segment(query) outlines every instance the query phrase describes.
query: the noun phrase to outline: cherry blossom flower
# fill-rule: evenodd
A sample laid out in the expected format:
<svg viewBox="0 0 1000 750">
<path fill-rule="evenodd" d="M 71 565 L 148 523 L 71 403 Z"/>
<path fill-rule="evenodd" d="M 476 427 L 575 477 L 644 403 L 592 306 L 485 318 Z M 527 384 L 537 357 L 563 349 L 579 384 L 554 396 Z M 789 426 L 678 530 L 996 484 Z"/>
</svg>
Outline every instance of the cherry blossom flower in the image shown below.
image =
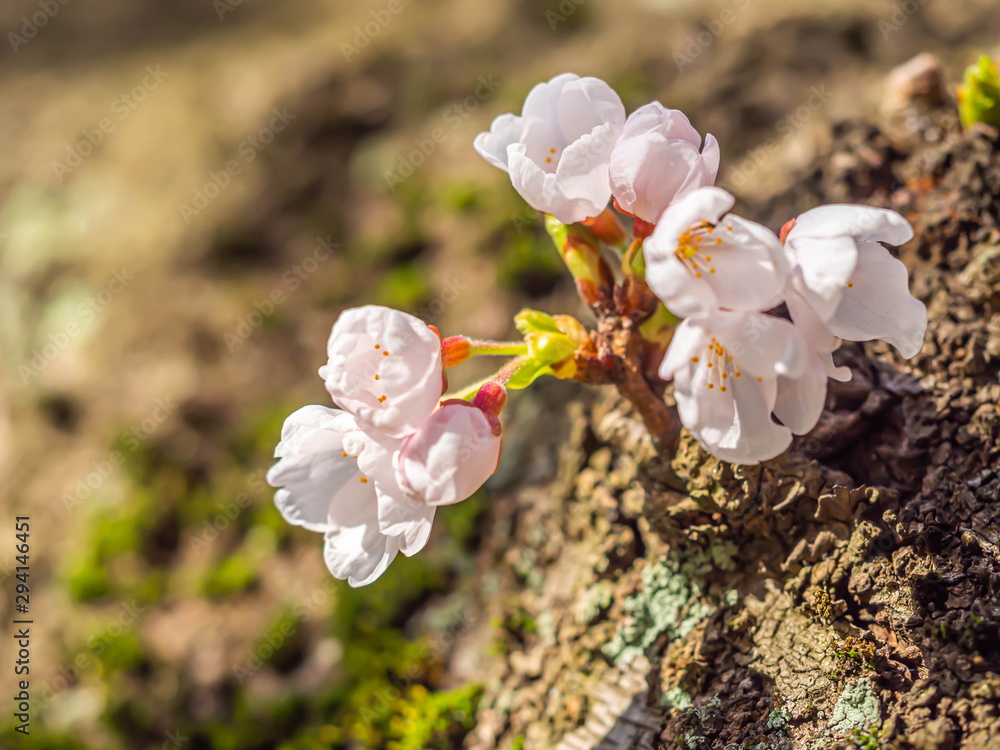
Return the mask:
<svg viewBox="0 0 1000 750">
<path fill-rule="evenodd" d="M 311 404 L 296 411 L 286 419 L 275 455 L 280 460 L 267 472 L 267 481 L 277 488 L 275 503 L 287 522 L 324 534 L 324 557 L 330 573 L 356 587 L 371 583 L 383 573 L 399 551 L 409 555 L 423 547 L 429 535 L 434 513 L 433 508 L 408 501 L 395 484 L 391 467 L 391 452 L 400 442 L 385 437 L 380 444 L 360 431 L 354 418 L 345 412 Z"/>
<path fill-rule="evenodd" d="M 488 162 L 509 173 L 514 188 L 534 208 L 567 224 L 598 216 L 607 206 L 611 193 L 608 175 L 610 154 L 626 120 L 624 107 L 618 95 L 600 79 L 565 73 L 535 86 L 525 100 L 521 115 L 504 114 L 494 120 L 489 131 L 478 134 L 474 143 L 476 149 Z"/>
<path fill-rule="evenodd" d="M 339 407 L 353 415 L 362 429 L 401 438 L 414 432 L 436 407 L 442 394 L 443 368 L 440 337 L 422 321 L 411 315 L 382 306 L 371 305 L 343 311 L 334 325 L 328 343 L 328 363 L 319 371 L 333 400 Z"/>
<path fill-rule="evenodd" d="M 708 451 L 722 460 L 742 464 L 753 464 L 773 458 L 788 448 L 793 434 L 803 434 L 814 428 L 825 403 L 827 373 L 843 379 L 846 368 L 834 369 L 831 363 L 811 349 L 800 332 L 787 320 L 761 314 L 717 310 L 706 316 L 687 318 L 678 326 L 659 371 L 661 377 L 674 382 L 674 393 L 681 421 Z M 779 424 L 771 418 L 773 412 L 784 424 Z"/>
<path fill-rule="evenodd" d="M 653 102 L 638 109 L 629 116 L 610 157 L 610 174 L 613 194 L 620 209 L 648 222 L 655 222 L 666 207 L 695 189 L 713 185 L 719 169 L 720 153 L 718 142 L 712 135 L 707 135 L 702 146 L 702 138 L 682 112 L 665 108 L 658 102 Z"/>
<path fill-rule="evenodd" d="M 498 416 L 507 398 L 503 387 L 495 383 L 484 384 L 472 403 L 452 400 L 439 405 L 442 384 L 441 341 L 438 334 L 410 315 L 375 306 L 345 311 L 338 319 L 330 339 L 330 362 L 319 372 L 344 410 L 314 405 L 300 409 L 287 418 L 274 456 L 279 460 L 268 472 L 267 481 L 278 489 L 274 501 L 287 522 L 325 535 L 324 557 L 331 573 L 357 587 L 379 578 L 398 552 L 411 556 L 424 547 L 430 535 L 436 505 L 454 504 L 470 497 L 496 470 L 500 454 L 501 428 Z M 390 394 L 395 411 L 387 411 Z"/>
<path fill-rule="evenodd" d="M 672 204 L 663 212 L 654 231 L 645 241 L 643 249 L 646 262 L 646 277 L 649 287 L 671 312 L 681 317 L 706 315 L 718 307 L 755 313 L 780 304 L 788 267 L 778 238 L 767 228 L 727 212 L 735 202 L 733 196 L 721 188 L 704 186 Z"/>
<path fill-rule="evenodd" d="M 787 302 L 790 314 L 797 325 L 803 326 L 817 342 L 835 337 L 852 341 L 884 340 L 897 348 L 904 357 L 913 357 L 922 347 L 927 321 L 926 307 L 909 293 L 907 269 L 880 242 L 901 246 L 913 237 L 912 226 L 896 212 L 867 206 L 835 204 L 817 207 L 800 215 L 786 233 L 784 248 L 793 270 Z M 830 344 L 816 343 L 821 350 Z"/>
</svg>

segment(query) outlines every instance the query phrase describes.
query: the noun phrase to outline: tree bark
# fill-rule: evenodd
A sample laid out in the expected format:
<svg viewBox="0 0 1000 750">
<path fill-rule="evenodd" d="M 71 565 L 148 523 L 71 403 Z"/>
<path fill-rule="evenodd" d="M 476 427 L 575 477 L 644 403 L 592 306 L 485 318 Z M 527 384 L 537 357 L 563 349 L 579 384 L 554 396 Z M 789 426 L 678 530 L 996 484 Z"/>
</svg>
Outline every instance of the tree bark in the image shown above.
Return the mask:
<svg viewBox="0 0 1000 750">
<path fill-rule="evenodd" d="M 616 395 L 588 390 L 561 408 L 554 383 L 525 396 L 506 432 L 505 459 L 517 467 L 492 507 L 480 557 L 482 624 L 457 644 L 450 670 L 486 684 L 467 750 L 506 748 L 1000 748 L 1000 483 L 997 440 L 1000 435 L 1000 150 L 994 133 L 961 134 L 948 112 L 920 112 L 918 134 L 858 122 L 836 126 L 832 152 L 784 195 L 744 213 L 775 226 L 820 202 L 871 202 L 901 211 L 914 225 L 917 237 L 900 253 L 911 272 L 913 290 L 928 306 L 930 320 L 924 349 L 908 362 L 883 343 L 846 345 L 837 357 L 855 371 L 852 382 L 832 384 L 821 424 L 777 459 L 755 467 L 734 467 L 710 457 L 685 431 L 676 455 L 657 452 L 633 407 Z"/>
</svg>

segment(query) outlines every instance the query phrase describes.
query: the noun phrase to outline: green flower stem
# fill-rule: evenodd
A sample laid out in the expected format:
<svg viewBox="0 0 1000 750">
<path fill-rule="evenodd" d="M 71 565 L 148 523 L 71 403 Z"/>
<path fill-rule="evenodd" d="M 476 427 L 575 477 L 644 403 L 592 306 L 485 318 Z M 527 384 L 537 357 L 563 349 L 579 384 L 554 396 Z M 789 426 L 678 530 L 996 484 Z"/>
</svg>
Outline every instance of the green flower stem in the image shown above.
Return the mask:
<svg viewBox="0 0 1000 750">
<path fill-rule="evenodd" d="M 510 361 L 502 368 L 494 374 L 483 379 L 475 382 L 453 393 L 445 394 L 442 399 L 459 399 L 469 401 L 473 399 L 483 385 L 491 381 L 505 384 L 517 371 L 522 366 L 528 362 L 527 356 L 520 356 Z"/>
<path fill-rule="evenodd" d="M 523 355 L 528 353 L 528 345 L 524 342 L 503 342 L 481 341 L 471 340 L 471 355 L 492 355 L 515 356 Z"/>
</svg>

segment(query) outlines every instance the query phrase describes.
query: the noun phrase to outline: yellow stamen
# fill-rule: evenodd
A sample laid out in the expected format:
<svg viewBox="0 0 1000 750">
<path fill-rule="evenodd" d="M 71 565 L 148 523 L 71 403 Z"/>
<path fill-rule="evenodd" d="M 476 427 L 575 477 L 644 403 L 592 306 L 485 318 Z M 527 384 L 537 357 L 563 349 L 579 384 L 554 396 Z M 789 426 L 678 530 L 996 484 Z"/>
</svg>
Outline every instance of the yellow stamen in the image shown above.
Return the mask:
<svg viewBox="0 0 1000 750">
<path fill-rule="evenodd" d="M 740 371 L 736 371 L 735 373 L 734 371 L 734 377 L 738 377 L 737 378 L 741 376 L 741 372 Z"/>
<path fill-rule="evenodd" d="M 706 256 L 706 262 L 711 262 L 712 259 L 711 256 Z"/>
<path fill-rule="evenodd" d="M 721 386 L 720 390 L 723 392 L 725 392 L 727 390 L 725 386 Z"/>
<path fill-rule="evenodd" d="M 699 362 L 699 358 L 696 356 L 695 356 L 691 358 L 691 362 L 695 363 Z"/>
<path fill-rule="evenodd" d="M 384 403 L 386 401 L 387 397 L 385 395 L 381 395 L 378 400 L 380 403 Z"/>
<path fill-rule="evenodd" d="M 709 382 L 707 386 L 709 389 L 713 389 L 714 388 L 714 384 L 710 383 Z"/>
<path fill-rule="evenodd" d="M 714 269 L 710 269 L 709 272 L 710 274 L 714 274 L 716 271 L 716 269 L 712 268 Z"/>
<path fill-rule="evenodd" d="M 695 274 L 696 278 L 701 278 L 702 275 L 701 272 L 698 272 Z"/>
<path fill-rule="evenodd" d="M 365 477 L 361 477 L 360 480 L 361 483 L 366 484 L 368 481 L 369 480 Z"/>
<path fill-rule="evenodd" d="M 342 457 L 347 457 L 348 455 L 349 454 L 345 451 L 342 451 Z"/>
<path fill-rule="evenodd" d="M 389 355 L 390 354 L 386 351 L 384 351 L 382 355 L 388 357 Z"/>
<path fill-rule="evenodd" d="M 727 378 L 727 373 L 722 373 L 721 376 L 723 379 Z"/>
<path fill-rule="evenodd" d="M 853 287 L 853 282 L 848 282 L 847 286 L 850 288 Z"/>
<path fill-rule="evenodd" d="M 716 244 L 722 244 L 722 242 L 721 238 L 716 238 Z"/>
<path fill-rule="evenodd" d="M 381 348 L 379 344 L 377 344 L 373 347 L 377 350 Z"/>
</svg>

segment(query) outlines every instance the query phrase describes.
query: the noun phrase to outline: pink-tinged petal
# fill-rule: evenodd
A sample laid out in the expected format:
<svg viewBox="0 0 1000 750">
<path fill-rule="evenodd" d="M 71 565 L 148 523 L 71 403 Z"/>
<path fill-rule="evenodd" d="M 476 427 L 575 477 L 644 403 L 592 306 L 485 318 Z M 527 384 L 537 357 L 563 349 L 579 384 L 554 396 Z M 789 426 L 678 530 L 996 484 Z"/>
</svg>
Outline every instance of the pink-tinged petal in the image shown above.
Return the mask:
<svg viewBox="0 0 1000 750">
<path fill-rule="evenodd" d="M 702 139 L 683 113 L 665 108 L 657 101 L 639 109 L 630 116 L 611 156 L 610 171 L 613 193 L 620 206 L 645 221 L 654 222 L 667 206 L 697 189 L 714 184 L 719 162 L 718 142 L 709 135 L 705 141 L 705 152 L 701 153 Z"/>
<path fill-rule="evenodd" d="M 321 532 L 329 528 L 330 509 L 335 506 L 364 503 L 370 494 L 374 502 L 374 491 L 360 481 L 362 475 L 355 460 L 349 456 L 344 457 L 343 433 L 335 428 L 338 418 L 346 415 L 342 412 L 313 404 L 298 410 L 286 419 L 275 455 L 279 460 L 267 473 L 267 482 L 278 489 L 275 495 L 276 506 L 288 523 Z"/>
<path fill-rule="evenodd" d="M 505 171 L 508 171 L 507 158 L 507 149 L 509 145 L 522 139 L 524 128 L 524 122 L 522 118 L 509 113 L 498 116 L 494 119 L 488 132 L 479 133 L 476 137 L 473 145 L 477 152 L 491 164 Z"/>
<path fill-rule="evenodd" d="M 557 102 L 557 125 L 566 142 L 572 142 L 604 125 L 610 125 L 616 138 L 626 121 L 625 109 L 618 95 L 601 79 L 587 77 L 566 83 Z"/>
<path fill-rule="evenodd" d="M 859 257 L 857 267 L 839 305 L 827 324 L 834 334 L 845 340 L 858 341 L 881 339 L 896 347 L 904 357 L 909 358 L 918 353 L 923 344 L 927 321 L 926 307 L 921 302 L 910 295 L 908 273 L 904 264 L 892 256 L 887 249 L 874 242 L 858 242 Z"/>
<path fill-rule="evenodd" d="M 842 299 L 847 284 L 855 270 L 858 258 L 857 246 L 854 240 L 845 236 L 825 238 L 799 238 L 794 235 L 799 226 L 798 221 L 786 238 L 785 249 L 794 268 L 793 283 L 795 289 L 822 320 L 828 320 L 833 314 Z"/>
<path fill-rule="evenodd" d="M 707 133 L 702 151 L 702 157 L 705 168 L 708 181 L 705 185 L 714 185 L 717 178 L 721 156 L 720 147 L 716 137 Z"/>
<path fill-rule="evenodd" d="M 641 138 L 651 133 L 655 133 L 669 141 L 685 141 L 697 148 L 701 145 L 702 138 L 682 111 L 665 108 L 658 100 L 637 109 L 628 117 L 622 132 L 622 139 Z"/>
<path fill-rule="evenodd" d="M 500 423 L 491 422 L 481 410 L 470 404 L 452 402 L 444 405 L 429 418 L 414 435 L 410 436 L 396 457 L 395 467 L 400 486 L 415 499 L 432 506 L 453 504 L 469 498 L 495 471 L 500 457 L 501 439 L 498 431 L 493 428 Z"/>
<path fill-rule="evenodd" d="M 422 550 L 430 536 L 435 512 L 435 508 L 411 499 L 399 491 L 386 492 L 376 483 L 378 494 L 378 518 L 379 528 L 382 534 L 396 538 L 400 551 L 408 557 Z"/>
<path fill-rule="evenodd" d="M 380 306 L 371 305 L 343 311 L 334 326 L 328 344 L 329 363 L 319 371 L 333 400 L 356 418 L 359 426 L 366 431 L 380 431 L 394 437 L 402 437 L 413 432 L 433 410 L 440 399 L 443 369 L 439 337 L 420 320 L 403 312 Z"/>
<path fill-rule="evenodd" d="M 684 188 L 690 184 L 692 189 L 703 186 L 704 170 L 696 147 L 684 142 L 670 142 L 653 133 L 650 137 L 619 140 L 610 157 L 610 175 L 613 193 L 621 208 L 648 222 L 653 222 Z"/>
<path fill-rule="evenodd" d="M 802 376 L 794 379 L 783 377 L 777 378 L 777 396 L 773 410 L 776 417 L 795 434 L 802 435 L 811 431 L 817 423 L 825 406 L 828 379 L 826 366 L 819 354 L 814 354 L 809 366 Z"/>
<path fill-rule="evenodd" d="M 848 237 L 861 241 L 885 242 L 897 246 L 904 244 L 913 238 L 913 230 L 908 221 L 895 211 L 862 205 L 842 204 L 829 204 L 812 209 L 800 215 L 789 235 L 789 239 Z"/>
</svg>

